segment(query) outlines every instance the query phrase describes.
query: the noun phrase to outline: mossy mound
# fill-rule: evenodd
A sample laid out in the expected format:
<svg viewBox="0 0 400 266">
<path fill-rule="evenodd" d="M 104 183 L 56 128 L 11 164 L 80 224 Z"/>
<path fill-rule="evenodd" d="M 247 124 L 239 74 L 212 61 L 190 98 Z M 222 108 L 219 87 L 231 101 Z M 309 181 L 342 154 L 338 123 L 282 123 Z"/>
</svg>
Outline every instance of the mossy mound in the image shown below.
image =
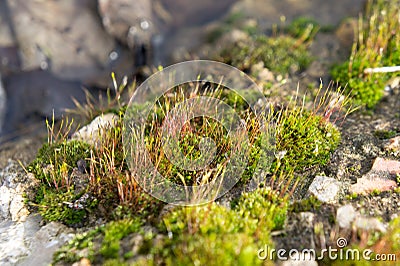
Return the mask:
<svg viewBox="0 0 400 266">
<path fill-rule="evenodd" d="M 257 35 L 245 41 L 240 41 L 222 51 L 220 58 L 224 62 L 240 69 L 248 73 L 251 67 L 259 62 L 263 62 L 265 67 L 274 72 L 284 75 L 297 72 L 303 70 L 311 63 L 312 59 L 308 51 L 305 43 L 298 39 L 288 36 L 268 37 L 264 35 Z"/>
<path fill-rule="evenodd" d="M 155 264 L 172 265 L 189 265 L 196 263 L 211 265 L 260 265 L 265 263 L 257 257 L 257 252 L 260 247 L 266 245 L 273 247 L 270 235 L 271 230 L 281 229 L 285 221 L 287 209 L 287 199 L 283 198 L 268 188 L 261 188 L 243 195 L 232 210 L 214 203 L 203 206 L 193 207 L 178 207 L 165 214 L 162 221 L 158 224 L 159 234 L 141 232 L 142 221 L 137 219 L 126 219 L 109 223 L 77 237 L 55 254 L 54 262 L 63 262 L 72 263 L 78 261 L 82 258 L 88 258 L 91 262 L 109 265 L 127 264 L 132 265 L 151 265 Z M 134 253 L 125 246 L 134 235 L 140 235 L 142 240 Z"/>
<path fill-rule="evenodd" d="M 348 60 L 342 64 L 333 67 L 331 74 L 334 79 L 344 85 L 347 84 L 346 88 L 346 92 L 350 94 L 355 104 L 372 108 L 379 102 L 383 95 L 385 85 L 390 78 L 399 75 L 396 73 L 389 73 L 381 72 L 375 73 L 370 69 L 385 67 L 395 66 L 400 64 L 400 38 L 395 29 L 400 29 L 400 22 L 398 18 L 400 7 L 397 1 L 383 0 L 374 0 L 369 2 L 367 13 L 365 17 L 360 22 L 359 34 L 358 39 L 353 45 L 352 51 Z"/>
</svg>

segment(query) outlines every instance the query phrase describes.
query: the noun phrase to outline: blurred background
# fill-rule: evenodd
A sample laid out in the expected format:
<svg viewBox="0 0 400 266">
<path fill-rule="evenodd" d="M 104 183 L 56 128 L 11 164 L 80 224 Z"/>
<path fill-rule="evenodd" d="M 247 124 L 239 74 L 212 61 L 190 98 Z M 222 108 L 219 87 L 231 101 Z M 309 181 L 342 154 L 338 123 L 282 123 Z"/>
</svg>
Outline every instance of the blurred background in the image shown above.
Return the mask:
<svg viewBox="0 0 400 266">
<path fill-rule="evenodd" d="M 339 0 L 335 1 L 317 0 L 205 0 L 201 1 L 185 0 L 0 0 L 0 143 L 22 137 L 35 135 L 45 130 L 44 119 L 53 117 L 60 118 L 66 109 L 75 107 L 72 98 L 81 102 L 85 100 L 84 88 L 96 96 L 103 94 L 112 86 L 111 72 L 115 72 L 118 83 L 125 75 L 130 82 L 134 80 L 139 82 L 148 76 L 151 68 L 160 65 L 164 66 L 184 60 L 203 58 L 210 58 L 210 51 L 221 46 L 226 39 L 222 38 L 210 45 L 223 25 L 239 20 L 243 25 L 256 26 L 267 34 L 272 34 L 276 26 L 287 23 L 301 16 L 315 19 L 321 27 L 334 29 L 331 35 L 336 34 L 336 38 L 325 36 L 322 41 L 323 49 L 315 45 L 316 56 L 324 52 L 327 58 L 337 49 L 351 45 L 353 39 L 351 24 L 340 27 L 347 17 L 357 17 L 363 7 L 365 0 Z M 224 34 L 234 29 L 224 27 Z M 351 29 L 346 31 L 348 25 Z"/>
</svg>

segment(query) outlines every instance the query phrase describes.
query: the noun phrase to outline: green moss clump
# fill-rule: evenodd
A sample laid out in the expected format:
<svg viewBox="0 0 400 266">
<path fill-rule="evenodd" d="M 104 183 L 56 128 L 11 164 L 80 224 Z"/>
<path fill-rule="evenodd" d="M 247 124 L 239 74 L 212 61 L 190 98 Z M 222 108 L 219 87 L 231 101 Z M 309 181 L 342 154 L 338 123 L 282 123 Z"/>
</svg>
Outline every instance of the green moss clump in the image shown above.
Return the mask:
<svg viewBox="0 0 400 266">
<path fill-rule="evenodd" d="M 376 130 L 374 133 L 375 136 L 380 139 L 389 139 L 396 136 L 396 131 L 388 130 Z"/>
<path fill-rule="evenodd" d="M 288 107 L 275 111 L 271 107 L 271 111 L 266 119 L 275 124 L 273 131 L 262 132 L 255 116 L 250 109 L 248 104 L 239 94 L 221 88 L 216 92 L 212 92 L 211 97 L 219 98 L 234 108 L 235 111 L 246 123 L 250 147 L 247 157 L 248 161 L 241 178 L 242 183 L 251 179 L 256 172 L 260 171 L 292 180 L 294 172 L 299 172 L 314 166 L 323 166 L 329 161 L 331 153 L 336 149 L 340 141 L 340 131 L 329 121 L 329 117 L 324 117 L 306 109 L 290 103 Z M 217 146 L 216 155 L 209 168 L 219 169 L 230 155 L 232 148 L 232 140 L 219 122 L 208 118 L 201 117 L 192 120 L 182 129 L 179 141 L 180 152 L 192 159 L 197 159 L 201 155 L 199 147 L 199 140 L 205 136 L 214 140 Z M 178 184 L 195 185 L 206 175 L 206 171 L 197 171 L 183 170 L 178 166 L 170 163 L 169 159 L 161 152 L 161 140 L 159 131 L 163 120 L 170 107 L 179 101 L 179 95 L 160 100 L 151 122 L 148 123 L 146 138 L 147 149 L 150 153 L 154 162 L 158 162 L 158 169 L 161 174 Z M 267 145 L 273 145 L 276 139 L 276 148 L 279 152 L 271 166 L 271 160 L 260 161 Z M 249 92 L 242 92 L 251 103 L 257 102 L 257 98 Z M 269 146 L 269 151 L 275 148 Z"/>
<path fill-rule="evenodd" d="M 268 228 L 268 230 L 275 230 L 282 229 L 286 218 L 288 207 L 286 199 L 282 199 L 278 194 L 272 191 L 268 188 L 260 188 L 255 191 L 248 193 L 244 193 L 239 200 L 236 209 L 240 214 L 243 219 L 248 220 L 255 219 L 261 222 L 256 225 L 259 227 Z M 266 224 L 259 224 L 264 223 Z"/>
<path fill-rule="evenodd" d="M 87 258 L 92 262 L 113 265 L 120 265 L 124 263 L 122 258 L 130 256 L 124 256 L 131 251 L 122 249 L 120 244 L 121 240 L 134 233 L 139 233 L 143 224 L 141 219 L 136 217 L 136 218 L 113 221 L 103 226 L 98 227 L 88 232 L 78 235 L 54 254 L 53 259 L 53 263 L 63 262 L 68 263 L 73 263 L 83 258 Z M 112 263 L 119 262 L 116 264 Z"/>
<path fill-rule="evenodd" d="M 307 41 L 313 38 L 318 31 L 319 30 L 319 26 L 317 21 L 311 18 L 303 17 L 299 17 L 295 19 L 286 27 L 287 32 L 293 37 L 302 39 L 305 41 Z"/>
<path fill-rule="evenodd" d="M 104 232 L 104 226 L 102 226 L 81 234 L 77 234 L 74 238 L 61 248 L 53 254 L 53 263 L 55 264 L 59 262 L 72 263 L 78 261 L 82 258 L 88 258 L 89 260 L 93 260 L 95 256 L 97 245 L 95 248 L 95 243 L 101 236 Z"/>
<path fill-rule="evenodd" d="M 220 235 L 213 233 L 215 234 L 203 235 L 195 235 L 181 238 L 183 239 L 170 247 L 163 246 L 158 248 L 164 251 L 169 248 L 173 249 L 170 255 L 160 261 L 165 265 L 237 265 L 261 265 L 264 263 L 257 256 L 257 251 L 260 247 L 255 242 L 252 236 L 242 233 L 224 235 Z M 141 265 L 151 265 L 156 263 L 149 261 Z M 269 265 L 274 265 L 271 261 Z"/>
<path fill-rule="evenodd" d="M 225 63 L 230 64 L 242 70 L 249 72 L 251 66 L 259 62 L 263 62 L 265 67 L 272 71 L 283 75 L 303 70 L 311 63 L 312 59 L 305 44 L 297 39 L 289 36 L 269 37 L 259 35 L 248 40 L 239 42 L 235 44 L 231 47 L 227 47 L 221 54 L 221 58 Z"/>
<path fill-rule="evenodd" d="M 153 247 L 151 252 L 154 256 L 152 260 L 169 265 L 183 265 L 195 263 L 217 265 L 258 265 L 264 263 L 257 256 L 257 250 L 264 245 L 274 246 L 269 235 L 271 231 L 282 227 L 286 218 L 287 206 L 287 198 L 281 198 L 274 192 L 268 188 L 260 188 L 255 191 L 243 194 L 233 209 L 228 209 L 215 203 L 202 207 L 179 208 L 164 216 L 164 225 L 159 229 L 170 237 Z"/>
<path fill-rule="evenodd" d="M 340 65 L 334 67 L 331 72 L 333 79 L 347 85 L 346 88 L 347 92 L 350 93 L 352 98 L 355 105 L 364 105 L 368 108 L 372 108 L 379 102 L 383 95 L 383 89 L 387 80 L 388 80 L 387 75 L 383 74 L 364 75 L 362 74 L 364 69 L 370 66 L 367 61 L 353 60 L 351 67 L 349 62 L 346 62 Z"/>
<path fill-rule="evenodd" d="M 329 161 L 330 155 L 337 147 L 340 141 L 340 131 L 323 117 L 301 108 L 296 107 L 291 109 L 287 108 L 281 112 L 277 120 L 276 135 L 277 133 L 277 149 L 282 152 L 282 157 L 277 163 L 276 167 L 289 172 L 291 168 L 297 171 L 301 171 L 312 166 L 323 166 Z"/>
<path fill-rule="evenodd" d="M 69 191 L 62 193 L 60 193 L 54 190 L 48 189 L 41 187 L 43 193 L 42 198 L 38 203 L 38 210 L 44 219 L 48 221 L 60 221 L 67 225 L 72 226 L 79 226 L 86 216 L 87 214 L 86 209 L 76 208 L 73 207 L 73 202 L 78 199 L 80 195 L 76 195 L 73 191 Z M 89 208 L 96 205 L 96 201 L 93 201 L 89 207 Z"/>
<path fill-rule="evenodd" d="M 67 142 L 66 140 L 62 142 L 50 145 L 51 144 L 46 143 L 40 148 L 36 157 L 33 162 L 28 165 L 27 170 L 35 175 L 36 178 L 49 185 L 49 187 L 59 187 L 65 184 L 65 178 L 71 173 L 73 168 L 76 167 L 79 160 L 85 160 L 90 158 L 90 154 L 91 146 L 85 142 L 79 141 L 71 141 Z"/>
<path fill-rule="evenodd" d="M 353 44 L 353 48 L 349 59 L 341 65 L 334 66 L 331 73 L 334 79 L 344 85 L 347 84 L 346 90 L 352 97 L 354 104 L 364 106 L 371 109 L 379 102 L 383 95 L 384 86 L 389 79 L 398 74 L 394 73 L 365 73 L 366 68 L 375 68 L 399 65 L 400 61 L 400 38 L 396 31 L 400 26 L 398 15 L 400 11 L 400 7 L 397 1 L 383 0 L 369 0 L 365 18 L 360 21 L 360 26 L 358 40 Z"/>
<path fill-rule="evenodd" d="M 100 254 L 105 258 L 118 258 L 120 250 L 120 241 L 125 237 L 132 233 L 140 231 L 142 224 L 141 220 L 137 218 L 133 220 L 126 220 L 114 221 L 107 224 L 104 230 L 104 238 L 101 245 Z"/>
<path fill-rule="evenodd" d="M 39 150 L 36 158 L 32 163 L 28 165 L 27 170 L 35 175 L 41 182 L 36 190 L 36 194 L 33 202 L 38 208 L 39 213 L 48 221 L 59 221 L 70 226 L 79 226 L 87 215 L 87 210 L 96 206 L 97 200 L 91 200 L 85 208 L 74 208 L 73 203 L 81 197 L 83 192 L 75 193 L 73 185 L 70 177 L 72 170 L 76 167 L 79 160 L 85 160 L 90 157 L 91 146 L 86 143 L 79 141 L 62 142 L 50 145 L 46 143 Z"/>
<path fill-rule="evenodd" d="M 317 197 L 311 196 L 307 198 L 302 200 L 293 202 L 288 208 L 290 212 L 296 212 L 294 213 L 304 212 L 315 211 L 319 210 L 322 204 L 323 203 L 316 198 Z"/>
</svg>

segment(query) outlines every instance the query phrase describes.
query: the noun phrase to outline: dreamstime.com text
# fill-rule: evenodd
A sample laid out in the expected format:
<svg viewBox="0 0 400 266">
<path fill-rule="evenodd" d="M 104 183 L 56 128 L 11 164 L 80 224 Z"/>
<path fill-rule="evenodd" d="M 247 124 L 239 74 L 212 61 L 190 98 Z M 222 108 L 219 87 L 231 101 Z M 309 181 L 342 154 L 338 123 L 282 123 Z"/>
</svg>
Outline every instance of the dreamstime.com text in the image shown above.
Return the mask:
<svg viewBox="0 0 400 266">
<path fill-rule="evenodd" d="M 335 260 L 358 261 L 362 260 L 371 261 L 397 261 L 396 254 L 379 254 L 373 253 L 372 249 L 367 249 L 361 250 L 348 248 L 344 249 L 345 245 L 343 243 L 345 239 L 339 237 L 338 242 L 338 248 L 329 247 L 324 249 L 317 253 L 315 249 L 301 249 L 303 250 L 292 249 L 288 250 L 284 249 L 277 249 L 271 248 L 267 245 L 257 251 L 257 255 L 260 260 L 273 260 L 275 259 L 283 261 L 290 260 L 322 260 L 324 259 Z"/>
</svg>

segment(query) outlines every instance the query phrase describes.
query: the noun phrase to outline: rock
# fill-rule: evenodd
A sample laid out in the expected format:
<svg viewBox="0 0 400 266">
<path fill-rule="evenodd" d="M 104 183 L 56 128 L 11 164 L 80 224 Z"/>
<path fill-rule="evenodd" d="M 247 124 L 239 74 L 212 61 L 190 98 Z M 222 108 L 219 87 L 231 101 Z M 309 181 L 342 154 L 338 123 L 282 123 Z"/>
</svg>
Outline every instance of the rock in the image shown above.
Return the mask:
<svg viewBox="0 0 400 266">
<path fill-rule="evenodd" d="M 153 34 L 156 30 L 156 25 L 153 24 L 153 15 L 151 1 L 147 0 L 139 0 L 135 1 L 125 0 L 98 0 L 98 5 L 103 24 L 108 33 L 117 38 L 117 39 L 131 48 L 141 48 L 142 45 L 148 45 Z"/>
<path fill-rule="evenodd" d="M 112 113 L 107 113 L 109 114 L 104 114 L 97 117 L 88 125 L 83 127 L 72 135 L 71 138 L 73 140 L 79 140 L 84 141 L 92 145 L 96 146 L 99 144 L 101 136 L 103 136 L 106 132 L 109 129 L 115 125 L 119 118 L 118 116 Z"/>
<path fill-rule="evenodd" d="M 346 19 L 340 23 L 339 27 L 336 29 L 335 34 L 340 43 L 342 48 L 344 52 L 348 53 L 350 51 L 354 41 L 354 36 L 356 33 L 358 29 L 358 19 L 354 18 L 348 18 Z"/>
<path fill-rule="evenodd" d="M 21 65 L 18 52 L 18 47 L 14 46 L 10 46 L 2 47 L 0 44 L 0 59 L 1 57 L 0 64 L 0 72 L 5 76 L 18 72 L 21 68 Z"/>
<path fill-rule="evenodd" d="M 371 171 L 388 173 L 392 175 L 400 174 L 400 161 L 393 160 L 381 158 L 379 157 L 377 158 L 376 158 L 372 167 Z"/>
<path fill-rule="evenodd" d="M 26 191 L 34 186 L 39 181 L 31 174 L 25 174 L 24 176 L 20 176 L 20 173 L 16 169 L 15 161 L 10 161 L 9 165 L 0 171 L 0 179 L 1 183 L 0 190 L 0 221 L 9 220 L 17 222 L 18 221 L 25 221 L 29 213 L 29 212 L 25 205 L 25 200 L 24 195 Z"/>
<path fill-rule="evenodd" d="M 15 36 L 13 36 L 12 29 L 12 23 L 11 19 L 8 5 L 7 1 L 0 1 L 0 47 L 6 47 L 15 46 Z M 0 58 L 3 60 L 2 56 Z M 0 62 L 0 64 L 2 63 L 4 62 Z"/>
<path fill-rule="evenodd" d="M 351 228 L 352 223 L 356 217 L 356 212 L 352 205 L 348 204 L 349 205 L 345 205 L 338 208 L 336 216 L 336 220 L 340 227 L 343 228 Z"/>
<path fill-rule="evenodd" d="M 29 223 L 14 223 L 4 222 L 0 224 L 0 264 L 5 265 L 15 265 L 19 260 L 21 258 L 27 255 L 29 251 L 28 243 L 25 242 L 25 237 L 27 236 L 32 237 L 33 233 L 32 231 L 27 231 L 25 227 Z M 38 230 L 38 224 L 34 224 L 32 229 L 33 231 Z"/>
<path fill-rule="evenodd" d="M 264 62 L 261 61 L 251 66 L 251 73 L 252 73 L 257 76 L 257 79 L 263 82 L 271 81 L 271 82 L 275 81 L 275 77 L 273 73 L 271 71 L 264 67 Z"/>
<path fill-rule="evenodd" d="M 92 75 L 99 73 L 110 61 L 109 55 L 112 51 L 115 45 L 115 41 L 104 30 L 99 22 L 98 15 L 96 11 L 96 2 L 92 0 L 48 1 L 34 1 L 10 0 L 8 1 L 16 37 L 20 48 L 22 65 L 23 70 L 44 69 L 49 69 L 57 76 L 65 79 L 80 80 Z"/>
<path fill-rule="evenodd" d="M 78 262 L 73 263 L 75 264 L 71 264 L 74 266 L 90 266 L 92 265 L 89 259 L 85 258 L 83 258 Z"/>
<path fill-rule="evenodd" d="M 383 177 L 382 178 L 379 174 L 373 173 L 367 173 L 366 175 L 359 179 L 358 179 L 356 184 L 351 185 L 350 189 L 350 193 L 363 194 L 367 194 L 372 192 L 375 191 L 381 192 L 386 191 L 390 191 L 394 189 L 398 186 L 396 182 L 393 180 Z"/>
<path fill-rule="evenodd" d="M 314 220 L 315 214 L 311 212 L 301 212 L 300 215 L 300 221 L 303 226 L 307 227 L 312 228 L 314 224 Z"/>
<path fill-rule="evenodd" d="M 74 236 L 71 229 L 59 223 L 51 222 L 40 228 L 33 236 L 34 237 L 28 239 L 25 237 L 24 241 L 29 244 L 29 248 L 27 253 L 27 257 L 20 260 L 19 265 L 23 266 L 36 265 L 47 265 L 51 263 L 53 255 L 60 247 L 72 239 Z"/>
<path fill-rule="evenodd" d="M 362 217 L 361 216 L 356 218 L 353 224 L 354 227 L 358 229 L 361 229 L 369 231 L 378 231 L 384 233 L 386 232 L 386 227 L 378 218 Z"/>
<path fill-rule="evenodd" d="M 309 192 L 320 200 L 320 201 L 328 203 L 330 202 L 334 202 L 336 198 L 340 188 L 340 184 L 336 179 L 324 176 L 316 176 L 313 181 L 309 188 Z"/>
<path fill-rule="evenodd" d="M 5 221 L 0 223 L 0 265 L 48 265 L 52 260 L 53 253 L 60 247 L 73 237 L 72 230 L 59 223 L 52 222 L 40 228 L 41 218 L 38 214 L 34 216 L 29 216 L 25 222 L 19 222 L 15 223 L 10 221 Z"/>
<path fill-rule="evenodd" d="M 398 187 L 398 185 L 395 180 L 391 179 L 393 175 L 400 174 L 400 162 L 393 160 L 385 159 L 378 157 L 374 162 L 372 167 L 370 171 L 359 179 L 358 179 L 356 184 L 353 184 L 350 188 L 351 193 L 363 194 L 367 194 L 376 191 L 382 192 L 383 191 L 390 191 Z"/>
<path fill-rule="evenodd" d="M 396 137 L 390 139 L 388 144 L 385 146 L 385 150 L 390 151 L 397 153 L 400 151 L 400 136 L 396 136 Z"/>
</svg>

